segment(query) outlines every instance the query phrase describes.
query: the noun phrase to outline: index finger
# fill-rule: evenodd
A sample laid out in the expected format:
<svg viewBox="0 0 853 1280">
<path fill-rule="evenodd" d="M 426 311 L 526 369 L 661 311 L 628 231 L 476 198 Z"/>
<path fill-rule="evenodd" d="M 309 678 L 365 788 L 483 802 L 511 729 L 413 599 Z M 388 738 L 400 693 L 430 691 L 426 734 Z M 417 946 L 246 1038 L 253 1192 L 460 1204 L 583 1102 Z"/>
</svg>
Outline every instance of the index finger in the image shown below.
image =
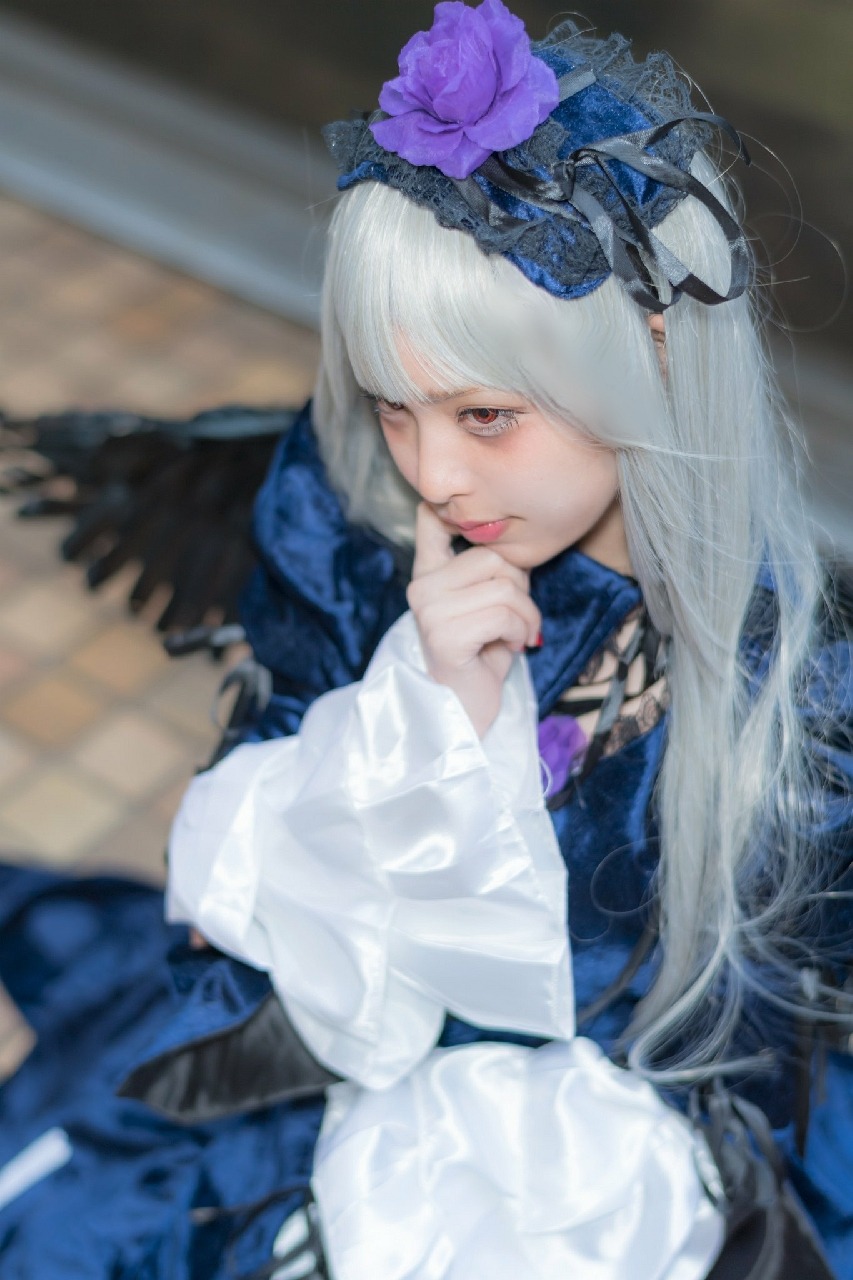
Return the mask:
<svg viewBox="0 0 853 1280">
<path fill-rule="evenodd" d="M 451 547 L 452 533 L 426 502 L 422 501 L 417 506 L 415 537 L 415 557 L 412 577 L 416 578 L 452 562 L 455 558 Z"/>
</svg>

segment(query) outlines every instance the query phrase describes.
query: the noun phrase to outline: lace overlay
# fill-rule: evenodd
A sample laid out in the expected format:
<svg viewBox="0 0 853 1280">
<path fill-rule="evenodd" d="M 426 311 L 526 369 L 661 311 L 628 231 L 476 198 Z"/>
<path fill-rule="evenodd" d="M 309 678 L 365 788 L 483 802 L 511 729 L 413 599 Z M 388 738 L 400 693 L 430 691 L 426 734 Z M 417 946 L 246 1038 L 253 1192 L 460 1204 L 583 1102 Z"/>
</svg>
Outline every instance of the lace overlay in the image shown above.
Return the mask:
<svg viewBox="0 0 853 1280">
<path fill-rule="evenodd" d="M 655 675 L 656 661 L 660 660 L 659 652 L 653 657 L 642 651 L 630 666 L 625 698 L 601 753 L 605 757 L 616 753 L 633 740 L 652 729 L 662 718 L 669 705 L 669 690 L 663 674 Z M 609 637 L 605 644 L 591 659 L 573 687 L 562 694 L 554 710 L 558 714 L 564 713 L 573 714 L 571 707 L 602 699 L 615 672 L 619 659 L 641 621 L 643 607 L 638 607 L 626 619 L 622 626 Z M 576 716 L 577 720 L 589 737 L 594 731 L 596 714 L 594 710 Z"/>
<path fill-rule="evenodd" d="M 632 612 L 589 662 L 575 684 L 561 695 L 551 713 L 539 723 L 539 746 L 545 792 L 550 807 L 556 808 L 567 801 L 575 783 L 589 772 L 600 759 L 614 754 L 658 724 L 667 709 L 669 698 L 665 677 L 662 641 L 649 620 L 643 605 Z"/>
</svg>

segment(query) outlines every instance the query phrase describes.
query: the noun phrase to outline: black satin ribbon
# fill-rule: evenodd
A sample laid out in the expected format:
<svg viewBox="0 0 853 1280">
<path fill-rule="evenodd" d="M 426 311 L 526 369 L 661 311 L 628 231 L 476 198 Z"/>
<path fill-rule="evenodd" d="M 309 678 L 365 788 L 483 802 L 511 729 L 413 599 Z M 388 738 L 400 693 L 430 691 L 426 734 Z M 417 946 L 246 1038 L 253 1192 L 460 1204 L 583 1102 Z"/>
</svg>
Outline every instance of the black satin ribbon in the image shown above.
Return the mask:
<svg viewBox="0 0 853 1280">
<path fill-rule="evenodd" d="M 758 1107 L 725 1088 L 717 1077 L 712 1084 L 692 1090 L 689 1099 L 689 1117 L 697 1133 L 704 1137 L 719 1174 L 719 1186 L 710 1188 L 709 1195 L 725 1218 L 725 1235 L 722 1247 L 705 1280 L 832 1280 L 835 1275 L 814 1226 L 791 1187 L 767 1117 Z"/>
<path fill-rule="evenodd" d="M 746 236 L 734 217 L 701 182 L 671 163 L 647 152 L 679 124 L 694 122 L 717 127 L 733 139 L 745 164 L 751 161 L 742 138 L 726 119 L 711 113 L 694 112 L 675 117 L 662 124 L 578 148 L 556 164 L 550 181 L 516 168 L 496 154 L 488 158 L 477 170 L 491 185 L 550 214 L 578 221 L 583 217 L 597 239 L 610 268 L 640 305 L 651 311 L 662 312 L 684 292 L 709 306 L 729 301 L 743 293 L 749 282 L 751 260 Z M 617 183 L 607 161 L 618 161 L 656 182 L 695 197 L 711 213 L 725 237 L 731 254 L 730 285 L 725 293 L 718 292 L 692 272 L 646 226 Z M 472 176 L 455 183 L 469 206 L 494 227 L 518 239 L 534 223 L 514 216 L 493 202 Z M 580 169 L 593 166 L 606 178 L 624 210 L 631 231 L 617 224 L 600 200 L 577 180 Z M 671 298 L 664 302 L 652 279 L 651 264 L 670 285 Z"/>
<path fill-rule="evenodd" d="M 227 1275 L 235 1280 L 272 1280 L 287 1267 L 299 1263 L 303 1265 L 297 1274 L 305 1280 L 330 1280 L 320 1231 L 318 1215 L 310 1181 L 300 1181 L 284 1185 L 253 1201 L 230 1206 L 198 1206 L 189 1211 L 193 1225 L 203 1226 L 228 1218 L 236 1219 L 229 1232 L 225 1245 L 224 1253 Z M 285 1253 L 279 1253 L 250 1273 L 237 1274 L 234 1252 L 237 1242 L 254 1224 L 259 1217 L 274 1205 L 289 1199 L 298 1193 L 302 1198 L 301 1208 L 306 1218 L 306 1237 Z M 304 1264 L 309 1260 L 313 1254 L 313 1270 L 304 1271 Z"/>
</svg>

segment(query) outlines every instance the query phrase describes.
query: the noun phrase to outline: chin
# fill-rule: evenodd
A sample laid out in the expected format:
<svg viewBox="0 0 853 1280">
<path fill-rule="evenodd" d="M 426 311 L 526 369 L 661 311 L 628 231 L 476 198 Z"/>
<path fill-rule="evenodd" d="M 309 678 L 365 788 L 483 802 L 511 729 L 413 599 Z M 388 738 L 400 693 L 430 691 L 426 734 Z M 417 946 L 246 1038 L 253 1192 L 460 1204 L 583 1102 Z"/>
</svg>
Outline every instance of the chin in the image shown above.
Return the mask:
<svg viewBox="0 0 853 1280">
<path fill-rule="evenodd" d="M 507 562 L 520 569 L 529 571 L 548 561 L 558 554 L 564 548 L 552 548 L 532 546 L 526 546 L 522 544 L 513 545 L 509 543 L 505 546 L 495 546 L 502 556 Z"/>
</svg>

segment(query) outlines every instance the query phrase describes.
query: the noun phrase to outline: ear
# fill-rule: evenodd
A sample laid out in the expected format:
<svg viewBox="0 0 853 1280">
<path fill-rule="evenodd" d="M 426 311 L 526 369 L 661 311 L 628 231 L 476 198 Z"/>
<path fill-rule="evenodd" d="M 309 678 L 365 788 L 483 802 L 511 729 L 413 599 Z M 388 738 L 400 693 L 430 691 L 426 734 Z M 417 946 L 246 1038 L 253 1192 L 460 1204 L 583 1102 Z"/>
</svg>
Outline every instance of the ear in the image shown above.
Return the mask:
<svg viewBox="0 0 853 1280">
<path fill-rule="evenodd" d="M 662 314 L 652 313 L 647 318 L 648 327 L 651 333 L 657 355 L 662 377 L 666 383 L 667 373 L 667 359 L 665 322 Z"/>
<path fill-rule="evenodd" d="M 666 335 L 664 318 L 662 314 L 652 313 L 647 318 L 648 325 L 652 333 L 653 339 L 656 343 L 664 344 Z"/>
</svg>

